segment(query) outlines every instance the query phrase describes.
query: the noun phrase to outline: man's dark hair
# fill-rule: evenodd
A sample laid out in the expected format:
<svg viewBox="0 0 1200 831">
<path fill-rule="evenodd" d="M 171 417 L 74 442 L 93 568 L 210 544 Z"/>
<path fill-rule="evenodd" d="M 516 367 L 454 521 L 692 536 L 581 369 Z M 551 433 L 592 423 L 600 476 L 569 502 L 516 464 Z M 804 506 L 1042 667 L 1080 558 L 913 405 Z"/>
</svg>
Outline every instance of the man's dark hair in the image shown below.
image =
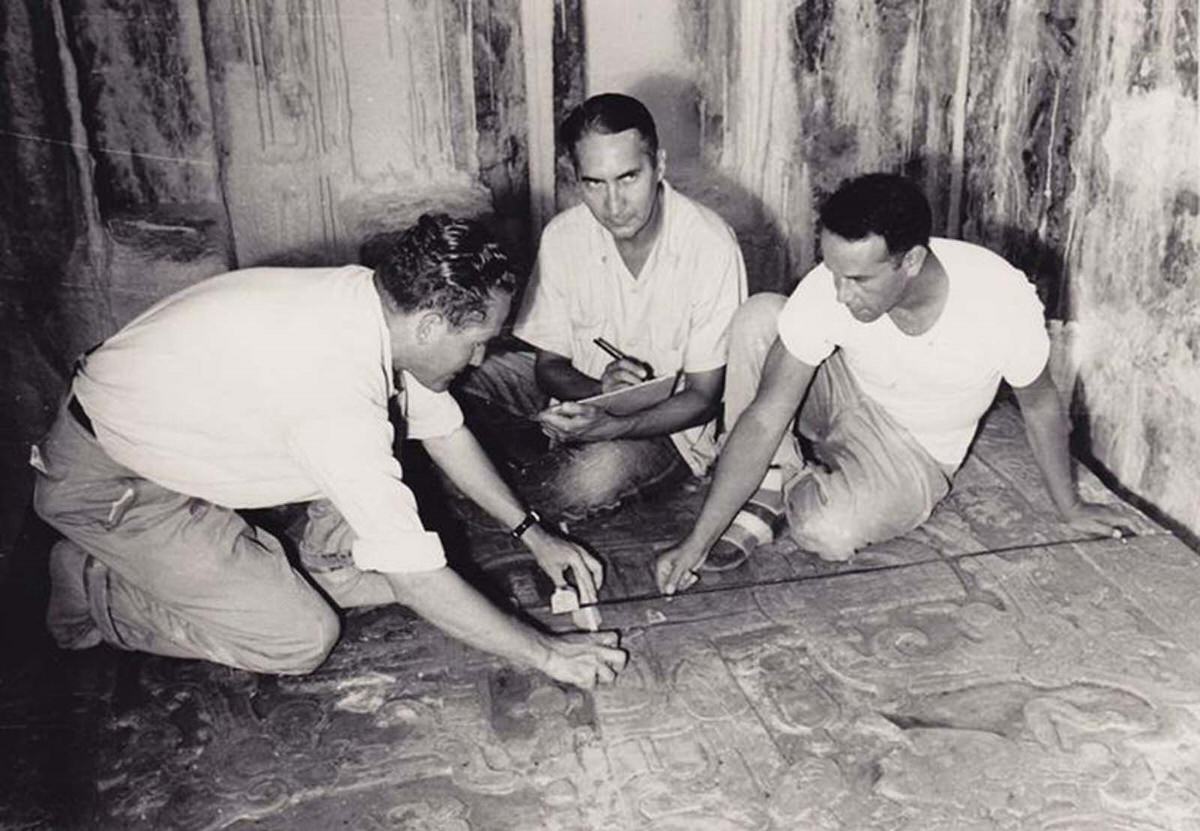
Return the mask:
<svg viewBox="0 0 1200 831">
<path fill-rule="evenodd" d="M 400 310 L 409 313 L 426 309 L 440 312 L 454 328 L 459 328 L 485 320 L 492 292 L 514 293 L 518 280 L 510 267 L 508 259 L 488 231 L 478 221 L 439 214 L 423 214 L 417 223 L 399 234 L 388 237 L 382 248 L 364 246 L 363 263 L 375 269 L 376 282 Z"/>
<path fill-rule="evenodd" d="M 572 161 L 577 163 L 576 146 L 585 135 L 592 134 L 610 135 L 633 129 L 638 130 L 646 150 L 653 160 L 658 151 L 658 138 L 653 118 L 647 108 L 635 98 L 618 93 L 604 93 L 589 98 L 571 111 L 560 127 L 559 135 L 561 143 L 571 155 Z"/>
<path fill-rule="evenodd" d="M 921 189 L 912 181 L 896 174 L 873 173 L 845 181 L 820 207 L 820 223 L 823 228 L 848 240 L 860 240 L 874 233 L 884 239 L 889 255 L 900 255 L 917 245 L 928 246 L 932 223 L 930 204 Z"/>
</svg>

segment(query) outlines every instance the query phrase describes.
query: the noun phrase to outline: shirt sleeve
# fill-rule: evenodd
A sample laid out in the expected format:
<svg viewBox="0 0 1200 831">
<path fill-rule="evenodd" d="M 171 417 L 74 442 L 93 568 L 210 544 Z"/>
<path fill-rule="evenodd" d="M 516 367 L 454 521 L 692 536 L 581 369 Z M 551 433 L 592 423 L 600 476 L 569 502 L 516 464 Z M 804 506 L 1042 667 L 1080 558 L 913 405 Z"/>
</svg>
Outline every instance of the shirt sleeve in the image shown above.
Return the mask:
<svg viewBox="0 0 1200 831">
<path fill-rule="evenodd" d="M 707 266 L 698 296 L 692 305 L 688 336 L 683 363 L 684 372 L 703 372 L 723 367 L 727 362 L 729 324 L 747 293 L 745 268 L 740 249 L 731 231 L 727 231 L 729 237 L 710 262 L 703 263 Z"/>
<path fill-rule="evenodd" d="M 846 311 L 837 303 L 831 273 L 822 265 L 809 272 L 800 282 L 780 313 L 778 325 L 780 338 L 784 345 L 795 358 L 810 366 L 817 366 L 830 356 L 837 345 L 835 331 L 835 321 Z"/>
<path fill-rule="evenodd" d="M 334 504 L 355 533 L 350 554 L 359 569 L 395 573 L 430 571 L 447 565 L 439 536 L 424 529 L 419 517 L 415 497 L 403 481 L 400 465 L 392 454 L 393 431 L 386 418 L 334 417 L 304 422 L 292 430 L 288 437 L 291 451 L 313 479 L 322 493 Z"/>
<path fill-rule="evenodd" d="M 570 272 L 567 259 L 560 254 L 554 240 L 553 225 L 543 233 L 536 265 L 514 326 L 514 334 L 537 348 L 567 357 L 572 357 L 572 343 L 569 323 L 571 319 L 567 288 Z"/>
<path fill-rule="evenodd" d="M 404 400 L 403 411 L 406 423 L 406 436 L 411 439 L 420 440 L 449 435 L 463 425 L 464 419 L 461 409 L 451 394 L 447 392 L 436 392 L 427 388 L 406 370 L 401 373 L 401 381 Z"/>
<path fill-rule="evenodd" d="M 1003 377 L 1012 387 L 1024 387 L 1035 381 L 1046 365 L 1050 352 L 1050 342 L 1045 323 L 1044 308 L 1033 285 L 1023 273 L 1014 269 L 1011 280 L 1005 284 L 1002 305 L 1003 313 L 992 317 L 1001 324 L 997 331 L 998 364 Z"/>
</svg>

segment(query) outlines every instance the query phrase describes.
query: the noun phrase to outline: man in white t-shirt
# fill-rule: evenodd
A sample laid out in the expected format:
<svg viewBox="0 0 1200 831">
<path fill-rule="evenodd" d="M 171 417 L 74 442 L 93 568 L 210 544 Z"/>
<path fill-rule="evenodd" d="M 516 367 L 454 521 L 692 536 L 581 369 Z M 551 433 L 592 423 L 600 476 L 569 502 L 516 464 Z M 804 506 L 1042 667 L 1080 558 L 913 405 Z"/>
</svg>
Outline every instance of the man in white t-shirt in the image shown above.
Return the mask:
<svg viewBox="0 0 1200 831">
<path fill-rule="evenodd" d="M 1065 416 L 1047 366 L 1049 347 L 1041 305 L 1025 276 L 997 255 L 967 242 L 930 238 L 931 214 L 925 195 L 910 181 L 890 174 L 871 174 L 846 182 L 820 209 L 823 263 L 807 274 L 789 300 L 777 295 L 755 295 L 740 309 L 731 333 L 725 422 L 734 426 L 722 450 L 713 484 L 692 533 L 658 559 L 656 574 L 660 589 L 669 594 L 695 583 L 698 570 L 720 570 L 740 566 L 754 546 L 769 540 L 786 519 L 796 543 L 830 561 L 844 561 L 862 546 L 901 535 L 922 523 L 945 493 L 1002 378 L 1011 385 L 1020 405 L 1030 443 L 1054 503 L 1066 521 L 1084 533 L 1121 533 L 1117 512 L 1078 500 L 1071 476 Z M 794 420 L 800 436 L 787 435 Z"/>
<path fill-rule="evenodd" d="M 564 638 L 546 637 L 495 607 L 447 566 L 439 538 L 423 528 L 394 452 L 388 402 L 398 398 L 408 432 L 457 486 L 526 544 L 555 585 L 563 586 L 568 568 L 580 587 L 592 592 L 601 579 L 601 565 L 582 548 L 546 532 L 505 486 L 468 430 L 447 388 L 456 374 L 480 356 L 507 316 L 516 281 L 503 254 L 478 222 L 428 214 L 397 238 L 377 268 L 253 268 L 213 277 L 160 302 L 81 359 L 68 397 L 46 438 L 33 449 L 36 511 L 66 537 L 50 553 L 52 592 L 46 620 L 56 641 L 65 648 L 85 648 L 103 641 L 120 648 L 209 660 L 259 672 L 302 673 L 321 664 L 341 629 L 334 609 L 289 563 L 277 538 L 247 523 L 236 510 L 310 501 L 300 558 L 311 578 L 339 608 L 399 602 L 471 645 L 585 687 L 612 680 L 626 659 L 610 633 Z"/>
<path fill-rule="evenodd" d="M 547 515 L 573 520 L 615 505 L 633 494 L 705 472 L 715 456 L 714 430 L 724 381 L 728 325 L 746 293 L 745 269 L 735 235 L 720 216 L 673 190 L 665 180 L 665 151 L 659 148 L 653 119 L 640 101 L 624 95 L 602 94 L 588 99 L 568 116 L 561 128 L 562 144 L 570 151 L 584 203 L 560 213 L 545 228 L 540 243 L 536 273 L 513 332 L 536 350 L 493 354 L 456 389 L 470 423 L 491 422 L 489 450 L 507 456 L 514 486 L 524 499 Z M 645 380 L 651 372 L 657 377 L 677 377 L 675 393 L 663 402 L 623 416 L 575 401 Z M 554 443 L 553 448 L 535 445 L 521 455 L 520 422 L 532 416 Z M 629 358 L 613 357 L 596 339 L 613 346 Z M 552 398 L 562 403 L 543 410 Z"/>
</svg>

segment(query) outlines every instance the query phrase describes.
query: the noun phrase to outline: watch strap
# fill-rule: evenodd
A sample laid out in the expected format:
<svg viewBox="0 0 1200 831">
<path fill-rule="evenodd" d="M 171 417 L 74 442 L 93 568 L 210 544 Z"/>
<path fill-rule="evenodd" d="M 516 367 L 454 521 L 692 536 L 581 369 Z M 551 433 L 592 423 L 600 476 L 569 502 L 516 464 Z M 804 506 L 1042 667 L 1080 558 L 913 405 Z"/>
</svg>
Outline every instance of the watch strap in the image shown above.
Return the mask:
<svg viewBox="0 0 1200 831">
<path fill-rule="evenodd" d="M 528 510 L 521 522 L 510 531 L 510 535 L 516 539 L 520 539 L 527 530 L 532 526 L 540 523 L 541 518 L 534 510 Z"/>
</svg>

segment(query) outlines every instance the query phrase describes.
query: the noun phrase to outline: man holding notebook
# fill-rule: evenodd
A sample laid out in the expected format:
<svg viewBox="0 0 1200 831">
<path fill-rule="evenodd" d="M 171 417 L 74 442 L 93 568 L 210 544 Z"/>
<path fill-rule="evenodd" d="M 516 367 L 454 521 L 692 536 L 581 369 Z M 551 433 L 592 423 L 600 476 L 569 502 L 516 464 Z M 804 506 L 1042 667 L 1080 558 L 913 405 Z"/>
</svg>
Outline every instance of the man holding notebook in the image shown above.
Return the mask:
<svg viewBox="0 0 1200 831">
<path fill-rule="evenodd" d="M 509 468 L 513 484 L 524 499 L 550 517 L 574 520 L 617 505 L 636 493 L 705 472 L 715 455 L 714 431 L 724 383 L 728 323 L 746 294 L 745 268 L 733 231 L 716 214 L 673 190 L 664 179 L 665 160 L 651 115 L 639 101 L 624 95 L 608 94 L 591 97 L 568 116 L 561 128 L 562 143 L 570 151 L 583 203 L 561 213 L 544 229 L 536 272 L 513 331 L 534 350 L 492 354 L 457 390 L 469 422 Z M 673 394 L 627 413 L 618 406 L 581 401 L 656 378 L 674 379 Z M 549 437 L 549 446 L 522 456 L 512 430 L 513 415 L 530 419 Z"/>
</svg>

